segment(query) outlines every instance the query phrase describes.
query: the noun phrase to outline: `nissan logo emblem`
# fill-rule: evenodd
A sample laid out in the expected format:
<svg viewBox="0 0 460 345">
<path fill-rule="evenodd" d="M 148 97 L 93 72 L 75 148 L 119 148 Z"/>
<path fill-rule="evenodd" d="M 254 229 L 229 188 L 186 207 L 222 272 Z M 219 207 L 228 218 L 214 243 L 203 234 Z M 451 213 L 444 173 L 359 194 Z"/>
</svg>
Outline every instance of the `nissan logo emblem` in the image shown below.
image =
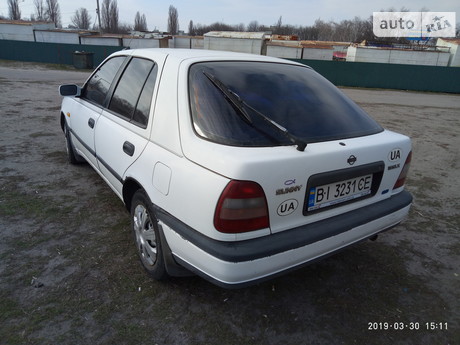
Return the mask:
<svg viewBox="0 0 460 345">
<path fill-rule="evenodd" d="M 347 163 L 350 165 L 353 165 L 357 160 L 357 158 L 353 155 L 352 155 L 347 159 Z"/>
</svg>

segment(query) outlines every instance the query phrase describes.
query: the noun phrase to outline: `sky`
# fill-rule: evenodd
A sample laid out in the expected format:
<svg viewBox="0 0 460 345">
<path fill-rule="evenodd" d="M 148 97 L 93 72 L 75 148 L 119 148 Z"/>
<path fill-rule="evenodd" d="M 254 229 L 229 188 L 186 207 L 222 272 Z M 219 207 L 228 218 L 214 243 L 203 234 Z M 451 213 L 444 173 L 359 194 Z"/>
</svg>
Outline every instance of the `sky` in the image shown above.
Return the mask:
<svg viewBox="0 0 460 345">
<path fill-rule="evenodd" d="M 269 26 L 276 24 L 281 15 L 283 24 L 310 26 L 319 18 L 325 21 L 332 20 L 338 22 L 345 19 L 352 19 L 356 16 L 366 20 L 374 12 L 388 9 L 392 7 L 398 11 L 403 7 L 412 11 L 419 11 L 423 8 L 438 12 L 456 12 L 456 21 L 460 23 L 460 0 L 376 0 L 372 1 L 352 0 L 325 0 L 321 1 L 305 0 L 196 0 L 189 1 L 181 0 L 160 1 L 155 0 L 118 0 L 119 16 L 119 22 L 133 25 L 136 11 L 146 15 L 148 30 L 167 31 L 168 7 L 172 5 L 177 8 L 179 20 L 179 29 L 187 32 L 190 19 L 196 24 L 206 25 L 218 22 L 234 25 L 242 23 L 246 25 L 253 21 Z M 85 7 L 89 12 L 94 23 L 97 19 L 96 9 L 97 0 L 58 0 L 60 6 L 62 25 L 66 28 L 71 22 L 71 18 L 79 7 Z M 22 17 L 27 19 L 34 11 L 33 0 L 18 0 Z M 7 17 L 8 13 L 7 0 L 0 0 L 0 14 Z"/>
</svg>

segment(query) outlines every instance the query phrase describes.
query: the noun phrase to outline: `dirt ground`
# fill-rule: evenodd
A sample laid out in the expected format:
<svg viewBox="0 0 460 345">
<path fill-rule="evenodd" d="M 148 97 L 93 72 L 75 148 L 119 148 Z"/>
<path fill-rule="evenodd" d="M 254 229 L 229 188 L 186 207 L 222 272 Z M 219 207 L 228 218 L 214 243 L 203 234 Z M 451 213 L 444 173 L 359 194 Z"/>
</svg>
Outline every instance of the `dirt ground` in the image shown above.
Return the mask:
<svg viewBox="0 0 460 345">
<path fill-rule="evenodd" d="M 377 241 L 361 243 L 329 258 L 266 283 L 239 290 L 224 290 L 196 277 L 157 282 L 148 277 L 139 264 L 129 229 L 129 216 L 121 202 L 88 165 L 72 166 L 67 163 L 63 136 L 59 124 L 60 98 L 57 85 L 64 83 L 82 83 L 89 73 L 41 65 L 14 63 L 1 61 L 0 70 L 0 344 L 330 344 L 460 344 L 460 156 L 460 95 L 433 94 L 397 91 L 348 89 L 343 90 L 385 127 L 409 135 L 413 140 L 413 160 L 407 187 L 414 195 L 414 202 L 408 221 L 381 235 Z"/>
</svg>

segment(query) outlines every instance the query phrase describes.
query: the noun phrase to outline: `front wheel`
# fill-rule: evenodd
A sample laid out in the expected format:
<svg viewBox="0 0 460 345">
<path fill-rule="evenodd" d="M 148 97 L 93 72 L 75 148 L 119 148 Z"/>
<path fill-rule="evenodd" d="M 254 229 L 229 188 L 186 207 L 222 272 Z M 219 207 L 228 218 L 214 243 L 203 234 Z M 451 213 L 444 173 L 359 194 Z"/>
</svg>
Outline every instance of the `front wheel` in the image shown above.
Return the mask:
<svg viewBox="0 0 460 345">
<path fill-rule="evenodd" d="M 74 148 L 70 134 L 70 132 L 66 124 L 65 123 L 64 128 L 65 142 L 68 161 L 72 164 L 78 164 L 84 162 L 84 159 L 76 153 Z"/>
<path fill-rule="evenodd" d="M 152 205 L 149 198 L 143 190 L 138 190 L 133 197 L 131 205 L 131 225 L 137 250 L 142 264 L 145 270 L 154 278 L 158 280 L 162 280 L 168 277 L 165 266 L 157 221 L 154 214 Z"/>
</svg>

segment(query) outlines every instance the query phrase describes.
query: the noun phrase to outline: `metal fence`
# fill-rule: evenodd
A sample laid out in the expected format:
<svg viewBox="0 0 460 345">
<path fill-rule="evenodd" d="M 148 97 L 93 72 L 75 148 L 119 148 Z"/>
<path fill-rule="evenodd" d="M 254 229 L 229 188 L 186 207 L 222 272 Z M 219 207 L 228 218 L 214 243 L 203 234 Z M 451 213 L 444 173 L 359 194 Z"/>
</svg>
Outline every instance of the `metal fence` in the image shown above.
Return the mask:
<svg viewBox="0 0 460 345">
<path fill-rule="evenodd" d="M 413 65 L 335 61 L 313 60 L 305 60 L 291 59 L 310 66 L 329 80 L 334 84 L 340 86 L 393 89 L 437 92 L 460 93 L 460 68 L 454 67 L 444 67 Z M 74 65 L 74 56 L 76 51 L 84 51 L 92 53 L 94 67 L 96 66 L 112 53 L 124 48 L 119 46 L 105 46 L 33 42 L 6 40 L 0 40 L 0 59 L 59 64 Z"/>
<path fill-rule="evenodd" d="M 106 57 L 116 51 L 122 50 L 124 47 L 116 46 L 100 46 L 90 45 L 68 44 L 33 42 L 9 40 L 0 40 L 0 59 L 34 62 L 49 63 L 57 64 L 74 65 L 74 58 L 75 52 L 83 52 L 93 53 L 93 65 L 96 66 L 102 62 Z"/>
<path fill-rule="evenodd" d="M 437 92 L 456 93 L 460 93 L 460 68 L 456 67 L 447 67 L 397 64 L 372 63 L 356 62 L 332 61 L 310 60 L 290 59 L 310 66 L 334 84 L 338 86 L 343 86 L 407 90 Z"/>
</svg>

